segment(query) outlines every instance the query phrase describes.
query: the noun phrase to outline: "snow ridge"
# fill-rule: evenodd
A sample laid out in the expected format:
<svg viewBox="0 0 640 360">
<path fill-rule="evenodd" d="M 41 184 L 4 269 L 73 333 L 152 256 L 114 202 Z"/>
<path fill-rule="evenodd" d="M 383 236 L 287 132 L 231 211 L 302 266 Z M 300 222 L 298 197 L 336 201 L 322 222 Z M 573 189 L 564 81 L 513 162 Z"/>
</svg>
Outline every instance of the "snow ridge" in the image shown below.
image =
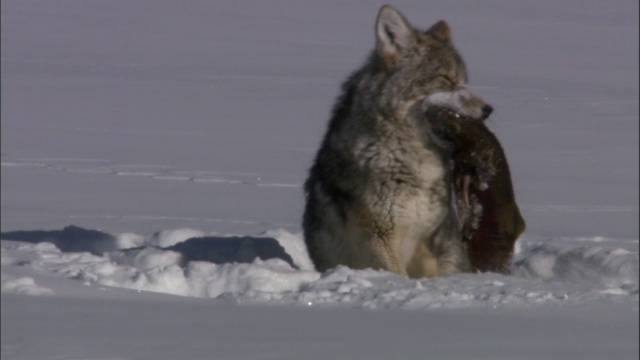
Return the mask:
<svg viewBox="0 0 640 360">
<path fill-rule="evenodd" d="M 301 236 L 278 228 L 256 236 L 215 236 L 191 229 L 176 229 L 166 230 L 147 236 L 129 233 L 115 235 L 70 226 L 60 231 L 2 233 L 2 292 L 49 296 L 53 291 L 37 284 L 29 277 L 13 278 L 8 274 L 13 266 L 27 267 L 36 271 L 52 273 L 93 286 L 105 286 L 163 293 L 192 297 L 225 299 L 242 303 L 296 304 L 306 306 L 340 305 L 367 309 L 386 308 L 416 309 L 517 306 L 556 303 L 581 303 L 603 299 L 638 299 L 638 253 L 623 248 L 606 246 L 606 238 L 598 242 L 598 246 L 562 246 L 562 241 L 537 243 L 523 238 L 512 269 L 513 276 L 494 274 L 461 274 L 445 278 L 414 280 L 384 271 L 360 270 L 339 267 L 321 274 L 314 271 Z"/>
</svg>

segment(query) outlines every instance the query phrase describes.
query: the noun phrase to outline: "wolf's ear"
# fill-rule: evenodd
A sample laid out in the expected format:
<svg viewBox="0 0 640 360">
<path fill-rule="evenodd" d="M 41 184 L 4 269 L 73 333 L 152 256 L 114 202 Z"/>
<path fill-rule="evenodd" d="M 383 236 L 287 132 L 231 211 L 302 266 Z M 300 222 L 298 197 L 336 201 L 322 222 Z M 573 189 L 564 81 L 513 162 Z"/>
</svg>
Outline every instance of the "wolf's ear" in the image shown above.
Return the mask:
<svg viewBox="0 0 640 360">
<path fill-rule="evenodd" d="M 444 42 L 451 42 L 451 31 L 449 26 L 444 20 L 440 20 L 427 30 L 427 33 L 431 34 L 434 37 Z"/>
<path fill-rule="evenodd" d="M 407 48 L 411 45 L 415 38 L 415 34 L 413 28 L 402 14 L 390 5 L 383 5 L 379 12 L 376 23 L 376 36 L 377 40 L 376 45 L 377 53 L 383 60 L 389 64 L 393 64 Z"/>
</svg>

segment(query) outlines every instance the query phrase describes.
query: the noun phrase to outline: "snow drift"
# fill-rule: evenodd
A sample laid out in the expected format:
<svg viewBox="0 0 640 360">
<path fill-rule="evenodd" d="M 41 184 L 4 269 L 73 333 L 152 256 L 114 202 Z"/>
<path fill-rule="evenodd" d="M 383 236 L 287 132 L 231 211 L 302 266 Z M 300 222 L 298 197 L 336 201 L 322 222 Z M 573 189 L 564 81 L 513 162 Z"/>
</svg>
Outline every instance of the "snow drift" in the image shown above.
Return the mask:
<svg viewBox="0 0 640 360">
<path fill-rule="evenodd" d="M 210 236 L 193 229 L 167 230 L 146 236 L 128 233 L 112 234 L 70 226 L 59 231 L 3 232 L 3 266 L 19 264 L 43 272 L 50 272 L 94 286 L 107 286 L 193 297 L 230 299 L 237 302 L 314 305 L 340 304 L 358 308 L 449 308 L 485 306 L 513 306 L 552 303 L 580 303 L 597 299 L 638 299 L 638 253 L 607 245 L 607 239 L 602 239 L 598 246 L 556 246 L 547 241 L 540 243 L 524 239 L 512 268 L 513 276 L 494 274 L 461 274 L 446 278 L 413 280 L 384 271 L 358 270 L 340 267 L 322 274 L 314 271 L 305 249 L 301 235 L 282 230 L 275 230 L 256 236 Z M 28 278 L 12 278 L 6 274 L 1 291 L 49 296 L 53 291 L 41 287 Z"/>
</svg>

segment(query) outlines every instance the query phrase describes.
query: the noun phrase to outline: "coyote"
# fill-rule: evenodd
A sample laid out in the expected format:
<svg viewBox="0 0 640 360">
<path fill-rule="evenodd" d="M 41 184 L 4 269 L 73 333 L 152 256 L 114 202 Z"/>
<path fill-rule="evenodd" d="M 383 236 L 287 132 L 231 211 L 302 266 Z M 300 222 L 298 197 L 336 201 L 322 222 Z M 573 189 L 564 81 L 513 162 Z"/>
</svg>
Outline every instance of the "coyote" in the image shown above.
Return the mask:
<svg viewBox="0 0 640 360">
<path fill-rule="evenodd" d="M 485 126 L 484 122 L 467 118 L 448 109 L 435 106 L 429 108 L 425 114 L 433 132 L 440 138 L 451 142 L 453 149 L 452 159 L 454 164 L 453 177 L 456 189 L 458 213 L 461 223 L 463 235 L 463 241 L 467 246 L 469 260 L 474 271 L 487 271 L 509 273 L 515 242 L 526 226 L 516 203 L 509 168 L 505 154 L 496 136 Z"/>
<path fill-rule="evenodd" d="M 452 176 L 448 151 L 434 135 L 424 118 L 426 108 L 435 105 L 446 106 L 470 118 L 483 119 L 489 116 L 493 108 L 466 88 L 467 74 L 465 64 L 452 43 L 449 25 L 441 20 L 425 31 L 415 30 L 402 14 L 387 4 L 380 9 L 375 26 L 376 45 L 364 66 L 351 75 L 342 86 L 342 93 L 334 107 L 328 128 L 304 186 L 306 203 L 303 219 L 304 238 L 311 258 L 319 272 L 342 264 L 355 269 L 369 268 L 383 269 L 415 278 L 441 276 L 471 270 L 452 196 Z"/>
</svg>

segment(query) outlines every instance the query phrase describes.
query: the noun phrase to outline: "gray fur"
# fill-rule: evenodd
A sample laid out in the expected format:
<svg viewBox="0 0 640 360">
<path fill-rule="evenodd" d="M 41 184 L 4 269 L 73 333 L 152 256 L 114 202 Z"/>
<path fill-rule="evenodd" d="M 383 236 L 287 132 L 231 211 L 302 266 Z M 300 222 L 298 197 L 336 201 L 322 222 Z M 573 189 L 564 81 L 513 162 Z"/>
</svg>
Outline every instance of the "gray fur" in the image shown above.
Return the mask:
<svg viewBox="0 0 640 360">
<path fill-rule="evenodd" d="M 343 85 L 325 136 L 305 184 L 306 206 L 303 221 L 304 238 L 311 258 L 319 272 L 342 264 L 356 269 L 368 268 L 383 269 L 413 277 L 440 276 L 470 270 L 452 200 L 452 185 L 448 154 L 432 136 L 424 118 L 424 106 L 428 105 L 430 95 L 454 92 L 465 89 L 467 75 L 464 63 L 451 42 L 448 25 L 441 20 L 426 32 L 415 30 L 397 10 L 387 5 L 381 8 L 375 28 L 376 47 L 362 68 L 354 73 Z M 479 98 L 473 97 L 472 107 L 485 105 Z M 468 108 L 467 113 L 481 115 L 478 108 Z"/>
</svg>

